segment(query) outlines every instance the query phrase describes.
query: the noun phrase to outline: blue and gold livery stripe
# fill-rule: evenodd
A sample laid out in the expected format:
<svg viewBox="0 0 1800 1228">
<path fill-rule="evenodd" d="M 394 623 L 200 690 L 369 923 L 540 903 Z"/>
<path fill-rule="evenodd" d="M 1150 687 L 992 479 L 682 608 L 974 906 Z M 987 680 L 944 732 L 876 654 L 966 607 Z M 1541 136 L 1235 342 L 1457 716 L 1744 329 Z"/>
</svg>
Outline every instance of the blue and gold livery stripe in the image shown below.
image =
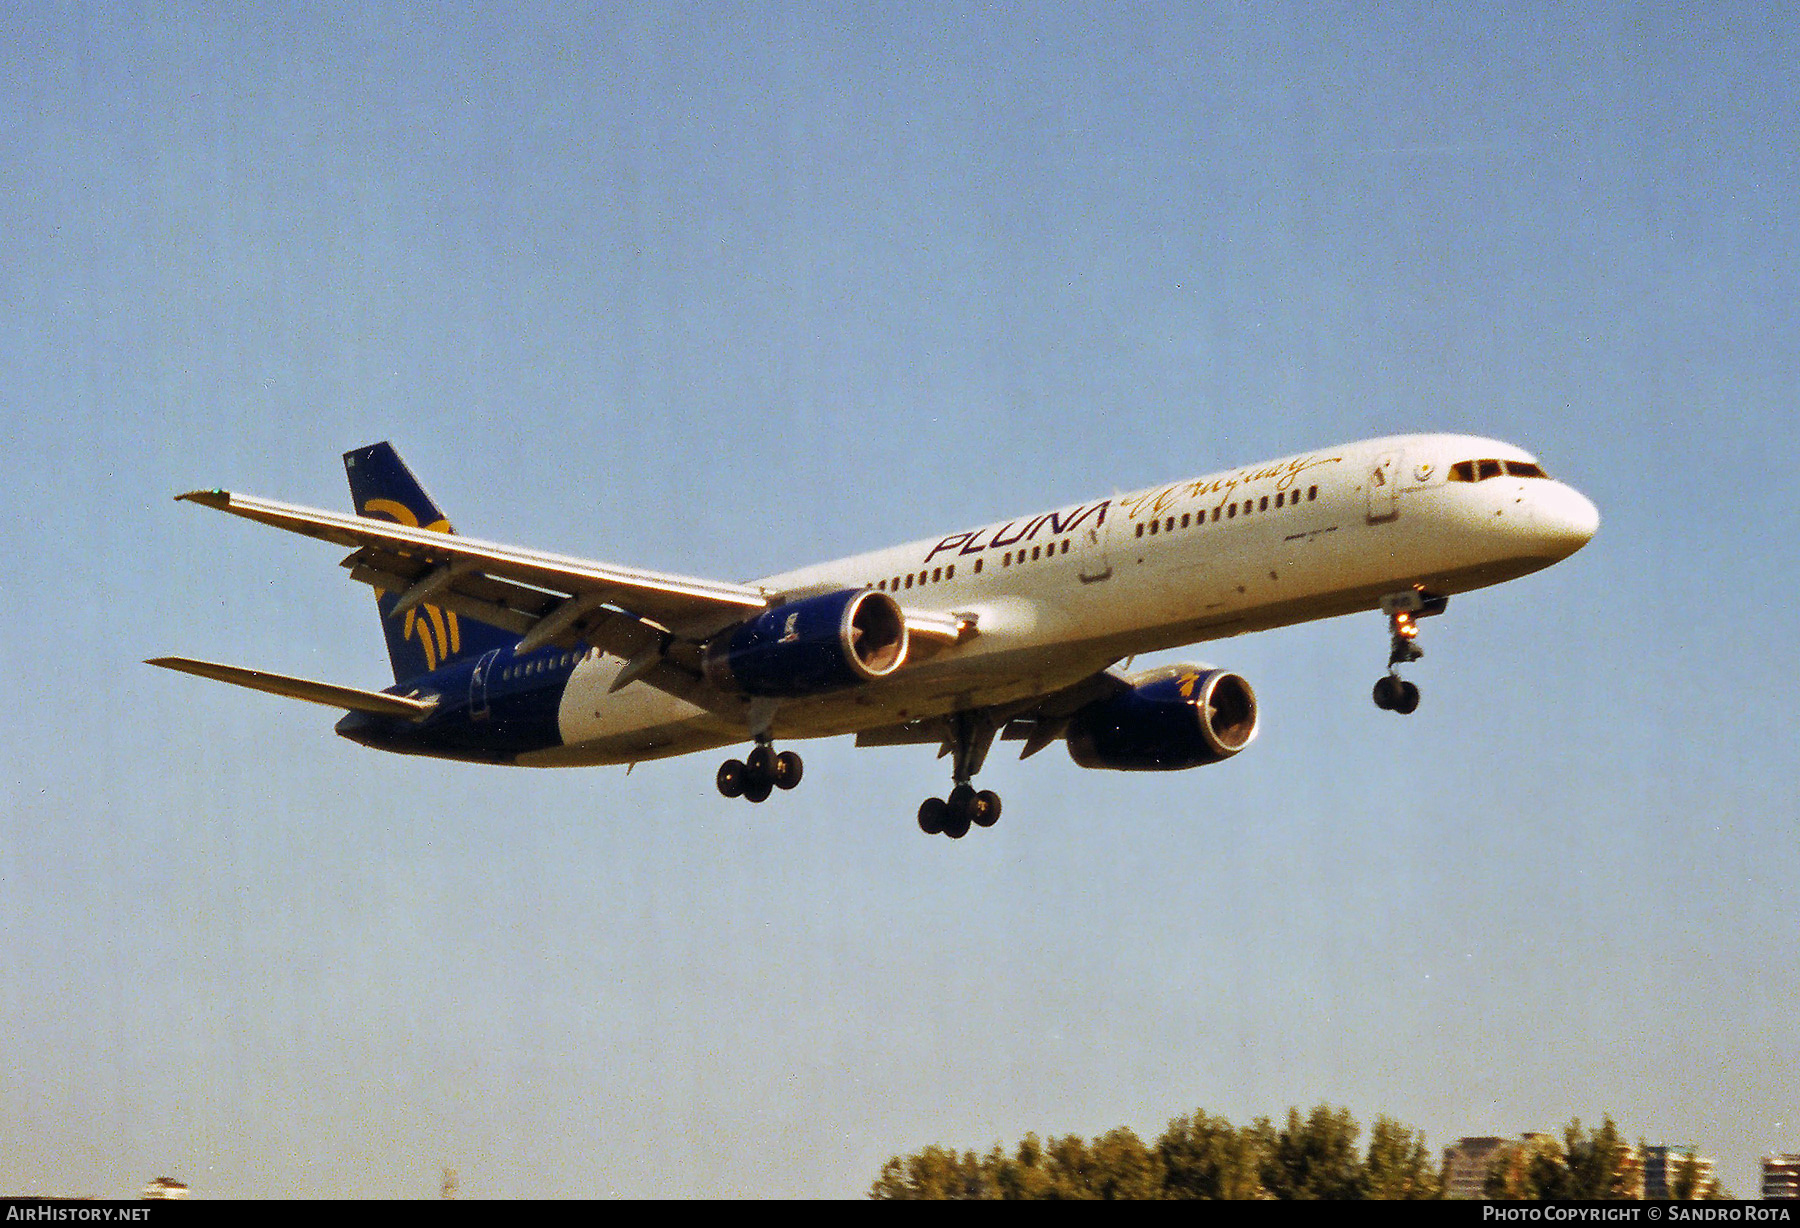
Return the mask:
<svg viewBox="0 0 1800 1228">
<path fill-rule="evenodd" d="M 405 611 L 402 631 L 402 639 L 417 639 L 424 654 L 428 671 L 461 650 L 460 627 L 456 613 L 430 604 Z M 452 530 L 447 519 L 441 518 L 421 526 L 415 513 L 403 504 L 389 498 L 373 498 L 364 503 L 362 513 L 369 517 L 386 516 L 405 527 L 449 534 Z"/>
</svg>

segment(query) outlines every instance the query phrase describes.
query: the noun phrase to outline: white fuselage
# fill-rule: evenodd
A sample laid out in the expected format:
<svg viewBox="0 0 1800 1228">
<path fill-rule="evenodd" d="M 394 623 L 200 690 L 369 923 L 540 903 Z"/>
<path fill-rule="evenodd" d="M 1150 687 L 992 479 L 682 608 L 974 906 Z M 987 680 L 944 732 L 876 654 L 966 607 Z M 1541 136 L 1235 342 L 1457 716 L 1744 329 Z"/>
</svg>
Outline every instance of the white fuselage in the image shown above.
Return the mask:
<svg viewBox="0 0 1800 1228">
<path fill-rule="evenodd" d="M 771 595 L 797 596 L 864 586 L 887 591 L 905 609 L 975 617 L 976 635 L 934 652 L 916 639 L 910 659 L 892 675 L 842 692 L 781 703 L 770 730 L 778 738 L 848 734 L 961 710 L 1009 704 L 1059 690 L 1131 655 L 1375 608 L 1384 596 L 1415 589 L 1446 596 L 1516 578 L 1566 557 L 1593 536 L 1598 516 L 1592 504 L 1571 487 L 1533 473 L 1534 458 L 1513 445 L 1471 436 L 1413 435 L 1360 442 L 1143 489 L 779 574 L 755 583 Z M 558 716 L 564 746 L 522 756 L 521 763 L 548 766 L 628 762 L 748 741 L 743 720 L 695 706 L 639 681 L 610 692 L 624 661 L 596 652 L 582 660 L 568 681 Z"/>
</svg>

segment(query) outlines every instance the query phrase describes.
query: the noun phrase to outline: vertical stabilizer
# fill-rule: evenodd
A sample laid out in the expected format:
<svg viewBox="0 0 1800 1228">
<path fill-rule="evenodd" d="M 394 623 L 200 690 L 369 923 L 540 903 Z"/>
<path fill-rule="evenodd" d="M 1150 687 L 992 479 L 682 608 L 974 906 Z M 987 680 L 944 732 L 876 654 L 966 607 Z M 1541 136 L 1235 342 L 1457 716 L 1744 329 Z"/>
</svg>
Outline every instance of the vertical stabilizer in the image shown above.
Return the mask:
<svg viewBox="0 0 1800 1228">
<path fill-rule="evenodd" d="M 377 590 L 377 603 L 396 681 L 401 683 L 456 661 L 477 657 L 494 648 L 510 647 L 518 638 L 501 629 L 426 603 L 397 615 L 393 613 L 401 594 Z M 447 533 L 454 532 L 447 519 L 389 443 L 381 442 L 345 453 L 344 460 L 355 511 L 362 516 L 393 521 L 406 526 Z"/>
</svg>

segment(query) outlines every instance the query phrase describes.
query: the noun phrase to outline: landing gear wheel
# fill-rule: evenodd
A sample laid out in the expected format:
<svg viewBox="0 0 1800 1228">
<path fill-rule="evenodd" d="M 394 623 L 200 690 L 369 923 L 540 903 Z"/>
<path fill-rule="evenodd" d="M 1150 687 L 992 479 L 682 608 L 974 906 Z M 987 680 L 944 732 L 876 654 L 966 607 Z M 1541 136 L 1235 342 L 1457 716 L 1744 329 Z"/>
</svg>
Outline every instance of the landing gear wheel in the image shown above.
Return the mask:
<svg viewBox="0 0 1800 1228">
<path fill-rule="evenodd" d="M 775 774 L 775 754 L 768 745 L 758 745 L 746 756 L 746 766 L 752 777 L 763 777 L 773 781 Z"/>
<path fill-rule="evenodd" d="M 752 803 L 761 803 L 769 797 L 775 784 L 771 779 L 763 776 L 749 775 L 744 783 L 743 796 Z"/>
<path fill-rule="evenodd" d="M 741 761 L 734 759 L 727 759 L 718 769 L 716 783 L 719 791 L 724 797 L 734 799 L 744 794 L 746 781 L 746 765 Z"/>
<path fill-rule="evenodd" d="M 800 755 L 791 751 L 782 751 L 775 757 L 774 774 L 774 784 L 782 790 L 791 790 L 800 783 L 803 773 L 803 763 Z"/>
<path fill-rule="evenodd" d="M 974 803 L 976 792 L 970 784 L 963 783 L 955 785 L 947 799 L 947 804 L 953 816 L 972 818 L 971 809 Z"/>
<path fill-rule="evenodd" d="M 1402 715 L 1409 715 L 1416 711 L 1420 702 L 1420 692 L 1418 687 L 1409 681 L 1402 681 L 1401 686 L 1401 694 L 1394 706 L 1393 710 Z"/>
<path fill-rule="evenodd" d="M 966 835 L 972 823 L 976 820 L 979 804 L 976 792 L 971 785 L 965 783 L 956 785 L 947 799 L 949 817 L 943 833 L 954 839 L 959 839 Z"/>
<path fill-rule="evenodd" d="M 1001 800 L 997 793 L 990 790 L 983 790 L 976 795 L 974 808 L 971 815 L 972 821 L 978 826 L 985 828 L 991 827 L 997 822 L 1001 812 Z"/>
<path fill-rule="evenodd" d="M 1400 698 L 1402 685 L 1402 680 L 1392 674 L 1381 676 L 1373 687 L 1372 698 L 1375 706 L 1383 710 L 1395 710 Z"/>
<path fill-rule="evenodd" d="M 1418 708 L 1420 701 L 1420 691 L 1416 685 L 1390 673 L 1378 680 L 1373 689 L 1372 697 L 1376 707 L 1404 715 L 1411 714 Z"/>
<path fill-rule="evenodd" d="M 917 816 L 920 829 L 927 835 L 943 834 L 948 817 L 948 807 L 942 799 L 933 797 L 925 800 L 919 807 Z"/>
</svg>

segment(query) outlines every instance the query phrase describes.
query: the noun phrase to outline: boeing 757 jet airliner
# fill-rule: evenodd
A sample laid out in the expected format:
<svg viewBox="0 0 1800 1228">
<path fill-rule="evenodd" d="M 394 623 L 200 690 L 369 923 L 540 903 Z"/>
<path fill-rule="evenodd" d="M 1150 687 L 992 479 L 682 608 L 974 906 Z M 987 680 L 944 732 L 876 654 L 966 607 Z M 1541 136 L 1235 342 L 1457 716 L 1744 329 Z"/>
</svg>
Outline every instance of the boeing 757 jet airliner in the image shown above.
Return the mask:
<svg viewBox="0 0 1800 1228">
<path fill-rule="evenodd" d="M 174 656 L 149 663 L 350 711 L 335 726 L 342 737 L 384 750 L 462 760 L 547 767 L 630 763 L 747 742 L 753 749 L 718 768 L 719 792 L 759 802 L 800 782 L 802 759 L 776 743 L 852 733 L 859 745 L 935 744 L 951 759 L 952 790 L 919 806 L 920 828 L 958 838 L 999 818 L 1000 798 L 972 784 L 996 738 L 1022 741 L 1025 758 L 1060 739 L 1083 768 L 1173 770 L 1217 763 L 1245 749 L 1259 728 L 1253 688 L 1235 673 L 1195 664 L 1121 674 L 1114 666 L 1138 654 L 1358 611 L 1382 611 L 1389 621 L 1390 659 L 1372 694 L 1381 709 L 1413 713 L 1420 690 L 1397 671 L 1418 658 L 1418 619 L 1443 612 L 1450 596 L 1520 577 L 1572 555 L 1598 528 L 1596 507 L 1513 445 L 1470 436 L 1411 435 L 1349 444 L 1047 511 L 743 583 L 719 582 L 584 561 L 460 536 L 386 442 L 345 454 L 356 515 L 339 514 L 213 489 L 177 497 L 347 548 L 350 578 L 374 587 L 397 684 L 377 692 Z"/>
</svg>

